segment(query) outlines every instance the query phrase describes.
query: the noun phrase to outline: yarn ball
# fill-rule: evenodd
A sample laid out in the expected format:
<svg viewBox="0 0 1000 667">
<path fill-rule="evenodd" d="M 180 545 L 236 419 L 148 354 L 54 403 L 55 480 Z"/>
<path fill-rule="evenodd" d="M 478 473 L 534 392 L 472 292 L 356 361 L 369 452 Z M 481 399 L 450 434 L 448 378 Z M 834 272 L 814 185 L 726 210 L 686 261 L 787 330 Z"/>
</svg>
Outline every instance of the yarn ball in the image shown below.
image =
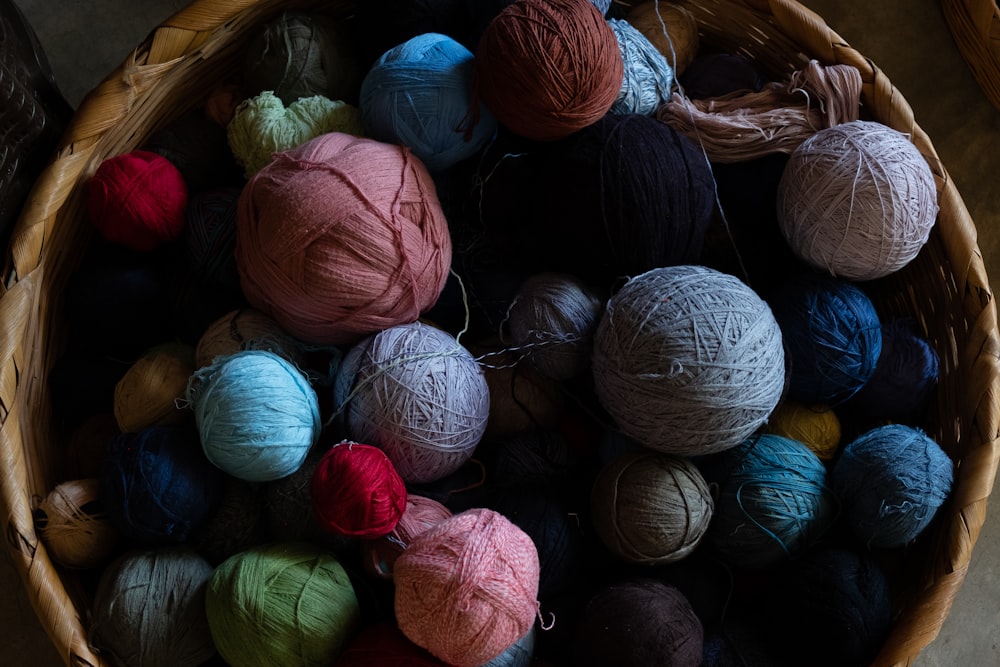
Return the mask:
<svg viewBox="0 0 1000 667">
<path fill-rule="evenodd" d="M 394 567 L 395 611 L 399 627 L 408 638 L 448 664 L 457 667 L 476 667 L 499 656 L 529 631 L 538 612 L 539 561 L 535 545 L 527 535 L 499 513 L 483 508 L 474 508 L 455 515 L 417 536 L 397 560 Z"/>
<path fill-rule="evenodd" d="M 282 330 L 274 319 L 253 308 L 243 308 L 230 311 L 210 324 L 202 334 L 195 349 L 195 366 L 199 368 L 209 365 L 217 357 L 228 356 L 244 350 L 263 350 L 272 352 L 285 359 L 296 367 L 303 367 L 303 356 L 295 339 Z"/>
<path fill-rule="evenodd" d="M 192 374 L 184 396 L 193 409 L 204 455 L 215 465 L 229 475 L 249 481 L 269 481 L 289 475 L 302 465 L 310 448 L 317 442 L 321 428 L 318 398 L 304 375 L 286 360 L 271 351 L 246 350 L 218 359 Z"/>
<path fill-rule="evenodd" d="M 201 191 L 189 197 L 186 213 L 186 222 L 183 235 L 186 264 L 195 275 L 228 288 L 239 288 L 239 277 L 235 257 L 237 208 L 242 187 L 232 186 Z"/>
<path fill-rule="evenodd" d="M 271 667 L 276 664 L 291 667 L 327 667 L 333 664 L 357 631 L 361 620 L 361 609 L 354 587 L 344 567 L 334 556 L 315 545 L 299 542 L 279 542 L 259 546 L 232 556 L 217 567 L 208 583 L 205 604 L 211 634 L 220 655 L 230 664 L 245 667 Z"/>
<path fill-rule="evenodd" d="M 336 663 L 336 667 L 447 667 L 447 665 L 436 658 L 424 649 L 411 642 L 393 622 L 381 622 L 364 625 L 340 656 Z"/>
<path fill-rule="evenodd" d="M 871 377 L 852 398 L 851 407 L 870 417 L 888 421 L 903 422 L 918 419 L 921 415 L 938 383 L 940 364 L 939 355 L 928 339 L 917 330 L 915 322 L 907 318 L 896 318 L 882 324 L 882 347 L 874 372 Z"/>
<path fill-rule="evenodd" d="M 409 492 L 405 498 L 405 507 L 396 525 L 385 536 L 363 540 L 361 549 L 363 556 L 362 563 L 370 574 L 387 579 L 391 578 L 395 562 L 415 537 L 452 516 L 452 511 L 441 503 L 431 498 Z"/>
<path fill-rule="evenodd" d="M 533 663 L 533 657 L 535 642 L 535 626 L 532 626 L 527 633 L 500 655 L 484 664 L 480 667 L 530 667 Z"/>
<path fill-rule="evenodd" d="M 569 274 L 541 273 L 531 276 L 523 282 L 508 310 L 507 321 L 512 345 L 525 350 L 534 365 L 545 375 L 560 381 L 582 376 L 588 373 L 594 333 L 604 301 L 595 290 Z"/>
<path fill-rule="evenodd" d="M 249 181 L 240 200 L 236 256 L 243 290 L 250 304 L 275 318 L 288 333 L 307 342 L 326 344 L 351 344 L 364 336 L 401 323 L 412 322 L 435 303 L 446 282 L 451 261 L 451 244 L 447 223 L 427 169 L 403 147 L 340 133 L 329 133 L 282 154 Z"/>
<path fill-rule="evenodd" d="M 592 4 L 573 0 L 519 0 L 504 9 L 489 23 L 478 42 L 475 54 L 474 88 L 482 103 L 491 110 L 499 122 L 518 135 L 540 141 L 551 141 L 564 137 L 595 122 L 608 112 L 620 92 L 623 78 L 623 63 L 615 34 L 601 13 Z"/>
<path fill-rule="evenodd" d="M 263 542 L 266 536 L 264 506 L 265 497 L 259 485 L 226 475 L 220 494 L 220 499 L 215 509 L 193 533 L 189 543 L 213 565 L 217 565 L 232 556 Z"/>
<path fill-rule="evenodd" d="M 384 450 L 405 482 L 422 483 L 438 480 L 455 471 L 470 458 L 484 433 L 490 412 L 489 388 L 476 359 L 450 334 L 420 321 L 388 328 L 352 346 L 344 358 L 335 380 L 334 396 L 338 411 L 342 411 L 345 430 L 349 439 L 374 445 Z"/>
<path fill-rule="evenodd" d="M 220 473 L 205 457 L 198 445 L 197 433 L 187 426 L 165 426 L 152 426 L 135 433 L 122 433 L 109 442 L 100 478 L 101 498 L 109 518 L 123 537 L 151 546 L 175 544 L 187 541 L 191 534 L 214 510 L 219 500 Z"/>
<path fill-rule="evenodd" d="M 103 563 L 113 553 L 118 541 L 118 533 L 105 511 L 100 492 L 100 481 L 95 478 L 68 480 L 59 484 L 50 491 L 33 512 L 34 525 L 52 560 L 65 567 L 72 569 L 85 569 L 94 568 Z"/>
<path fill-rule="evenodd" d="M 523 222 L 520 253 L 533 261 L 536 269 L 566 272 L 602 289 L 612 288 L 624 278 L 660 267 L 681 264 L 698 264 L 713 214 L 714 200 L 712 172 L 696 143 L 656 118 L 634 114 L 609 114 L 550 149 L 537 185 L 539 194 L 534 213 Z"/>
<path fill-rule="evenodd" d="M 814 544 L 831 527 L 836 511 L 836 497 L 827 484 L 827 471 L 822 461 L 801 442 L 773 434 L 763 434 L 748 439 L 737 447 L 718 454 L 709 471 L 705 471 L 706 480 L 717 486 L 715 510 L 706 538 L 721 558 L 732 566 L 747 570 L 762 568 L 794 558 Z"/>
<path fill-rule="evenodd" d="M 119 667 L 196 667 L 203 664 L 217 653 L 206 623 L 205 601 L 207 584 L 213 573 L 212 565 L 187 547 L 172 547 L 153 550 L 132 550 L 119 557 L 102 572 L 94 596 L 88 630 L 91 643 L 113 664 Z"/>
<path fill-rule="evenodd" d="M 835 407 L 855 394 L 874 374 L 882 347 L 882 332 L 880 318 L 871 299 L 860 287 L 846 280 L 808 273 L 790 277 L 772 291 L 767 300 L 781 329 L 790 363 L 789 378 L 789 397 L 807 404 L 825 404 Z"/>
<path fill-rule="evenodd" d="M 89 219 L 101 235 L 108 241 L 139 252 L 149 252 L 179 237 L 184 229 L 188 190 L 183 176 L 176 166 L 163 156 L 149 151 L 135 150 L 105 159 L 86 183 L 86 196 Z"/>
<path fill-rule="evenodd" d="M 954 477 L 954 464 L 939 444 L 920 429 L 902 424 L 892 424 L 872 429 L 846 444 L 831 471 L 830 482 L 841 503 L 844 520 L 856 537 L 871 549 L 889 549 L 903 546 L 915 540 L 927 527 L 950 495 Z"/>
<path fill-rule="evenodd" d="M 581 455 L 558 426 L 548 428 L 534 428 L 502 438 L 491 439 L 476 456 L 484 462 L 491 488 L 506 495 L 519 495 L 521 491 L 513 492 L 513 489 L 532 488 L 556 493 L 568 498 L 570 488 L 585 485 L 589 495 L 590 476 L 583 474 L 582 467 L 588 463 L 586 455 Z M 579 484 L 586 478 L 584 485 Z"/>
<path fill-rule="evenodd" d="M 800 258 L 823 272 L 850 280 L 870 280 L 888 275 L 902 268 L 915 258 L 928 239 L 939 209 L 935 181 L 929 165 L 907 135 L 877 122 L 858 120 L 819 130 L 793 151 L 781 179 L 778 192 L 779 224 L 788 244 Z"/>
<path fill-rule="evenodd" d="M 661 52 L 678 76 L 684 73 L 699 51 L 700 41 L 697 22 L 690 10 L 677 4 L 652 0 L 646 0 L 629 8 L 625 18 Z"/>
<path fill-rule="evenodd" d="M 735 277 L 699 265 L 653 269 L 628 281 L 608 302 L 595 334 L 593 362 L 594 386 L 598 399 L 624 433 L 651 449 L 682 455 L 708 454 L 736 446 L 763 424 L 780 400 L 784 386 L 785 366 L 781 332 L 767 303 Z"/>
<path fill-rule="evenodd" d="M 319 461 L 311 480 L 310 493 L 315 511 L 324 529 L 347 536 L 376 537 L 387 535 L 393 530 L 405 511 L 407 494 L 404 482 L 385 453 L 377 447 L 343 440 L 328 450 Z"/>
<path fill-rule="evenodd" d="M 227 141 L 233 155 L 243 168 L 245 177 L 250 178 L 272 161 L 274 154 L 294 148 L 322 134 L 340 132 L 358 136 L 364 135 L 361 113 L 358 108 L 339 100 L 332 100 L 321 95 L 302 97 L 287 105 L 271 91 L 266 90 L 254 97 L 246 100 L 236 108 L 233 118 L 226 127 Z"/>
<path fill-rule="evenodd" d="M 674 84 L 674 73 L 667 60 L 648 38 L 629 22 L 622 19 L 609 19 L 608 22 L 614 32 L 619 45 L 623 62 L 623 79 L 621 89 L 609 112 L 619 114 L 633 113 L 644 115 L 653 115 L 659 106 L 670 98 L 672 88 Z"/>
<path fill-rule="evenodd" d="M 555 427 L 564 413 L 567 402 L 565 392 L 559 381 L 543 374 L 532 364 L 518 364 L 521 355 L 495 344 L 469 348 L 477 357 L 483 356 L 489 361 L 481 368 L 489 390 L 489 414 L 484 439 L 501 439 L 524 433 L 533 429 Z"/>
<path fill-rule="evenodd" d="M 727 620 L 723 626 L 705 626 L 702 667 L 772 667 L 777 664 L 770 642 L 763 638 L 760 631 L 751 620 L 740 618 Z M 812 655 L 812 650 L 806 653 Z"/>
<path fill-rule="evenodd" d="M 238 83 L 228 82 L 217 85 L 210 90 L 205 100 L 203 109 L 206 118 L 224 129 L 232 119 L 238 106 L 249 97 L 244 91 L 242 85 Z M 228 149 L 228 139 L 226 143 Z"/>
<path fill-rule="evenodd" d="M 496 120 L 487 108 L 478 108 L 478 117 L 471 117 L 473 67 L 474 57 L 472 52 L 453 38 L 439 33 L 426 33 L 414 37 L 388 50 L 374 63 L 361 84 L 360 106 L 364 127 L 373 139 L 408 146 L 432 173 L 438 173 L 478 153 L 496 133 Z"/>
<path fill-rule="evenodd" d="M 828 406 L 816 405 L 806 405 L 793 400 L 786 400 L 777 406 L 764 428 L 766 432 L 786 437 L 801 442 L 811 449 L 821 461 L 831 461 L 839 450 L 842 432 L 840 420 L 836 412 Z"/>
<path fill-rule="evenodd" d="M 759 92 L 767 82 L 764 76 L 755 64 L 746 57 L 738 53 L 716 52 L 696 56 L 685 70 L 679 81 L 684 94 L 691 99 L 703 99 L 717 97 L 738 92 Z"/>
<path fill-rule="evenodd" d="M 182 115 L 154 133 L 140 146 L 141 150 L 154 152 L 168 159 L 183 176 L 190 198 L 196 194 L 207 190 L 241 185 L 242 181 L 239 169 L 229 148 L 224 128 L 201 114 L 191 112 Z"/>
<path fill-rule="evenodd" d="M 576 640 L 574 644 L 574 665 L 581 667 L 653 667 L 699 667 L 702 658 L 703 626 L 687 599 L 677 588 L 653 579 L 638 578 L 605 586 L 593 595 L 586 604 L 576 629 Z"/>
<path fill-rule="evenodd" d="M 114 395 L 114 412 L 120 431 L 135 432 L 156 424 L 177 424 L 188 418 L 190 413 L 178 407 L 178 401 L 183 398 L 190 375 L 194 372 L 194 349 L 182 343 L 165 343 L 151 349 L 133 364 L 116 385 Z"/>
<path fill-rule="evenodd" d="M 890 583 L 884 571 L 871 556 L 856 551 L 833 547 L 815 548 L 776 573 L 767 583 L 767 594 L 760 610 L 760 624 L 776 653 L 791 662 L 779 664 L 793 664 L 806 655 L 810 656 L 810 663 L 822 667 L 842 667 L 870 665 L 883 645 L 893 620 L 893 609 Z"/>
<path fill-rule="evenodd" d="M 627 562 L 647 564 L 665 564 L 683 559 L 695 550 L 708 530 L 714 509 L 714 502 L 708 485 L 699 469 L 689 459 L 650 451 L 626 454 L 602 468 L 593 484 L 590 507 L 594 529 L 607 548 Z"/>
<path fill-rule="evenodd" d="M 330 19 L 312 13 L 285 11 L 275 18 L 259 26 L 245 48 L 242 69 L 243 87 L 249 98 L 266 91 L 272 91 L 287 105 L 301 98 L 319 95 L 332 99 L 349 101 L 355 98 L 359 73 L 347 41 Z"/>
</svg>

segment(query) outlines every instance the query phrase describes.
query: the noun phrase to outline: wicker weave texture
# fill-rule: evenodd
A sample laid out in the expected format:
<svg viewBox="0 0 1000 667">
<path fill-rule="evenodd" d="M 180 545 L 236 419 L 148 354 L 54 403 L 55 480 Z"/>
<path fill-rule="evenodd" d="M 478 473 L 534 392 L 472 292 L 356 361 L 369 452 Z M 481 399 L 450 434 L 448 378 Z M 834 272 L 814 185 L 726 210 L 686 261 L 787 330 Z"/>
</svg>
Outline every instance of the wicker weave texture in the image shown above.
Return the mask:
<svg viewBox="0 0 1000 667">
<path fill-rule="evenodd" d="M 958 48 L 986 97 L 996 108 L 1000 110 L 1000 9 L 995 0 L 941 0 L 942 11 Z"/>
<path fill-rule="evenodd" d="M 87 600 L 77 577 L 54 566 L 32 525 L 32 503 L 58 482 L 59 443 L 54 438 L 46 378 L 64 343 L 60 297 L 89 234 L 82 185 L 104 159 L 136 148 L 146 137 L 182 113 L 199 105 L 214 84 L 237 72 L 241 47 L 254 27 L 285 9 L 304 8 L 346 17 L 354 3 L 331 0 L 197 0 L 156 28 L 132 55 L 85 98 L 19 218 L 6 259 L 0 293 L 0 511 L 8 547 L 37 614 L 67 665 L 105 667 L 109 664 L 89 646 L 85 626 Z M 942 362 L 940 382 L 928 429 L 958 465 L 954 492 L 930 530 L 908 549 L 902 567 L 901 610 L 874 666 L 893 667 L 913 664 L 921 650 L 935 639 L 963 581 L 984 519 L 1000 455 L 1000 406 L 997 395 L 1000 372 L 1000 345 L 995 304 L 977 242 L 975 227 L 961 197 L 905 99 L 878 68 L 826 25 L 822 18 L 793 0 L 684 0 L 684 4 L 698 19 L 703 43 L 749 56 L 776 77 L 784 77 L 813 58 L 824 64 L 850 64 L 862 73 L 864 115 L 908 134 L 932 168 L 938 189 L 940 214 L 931 238 L 917 259 L 901 271 L 873 285 L 876 305 L 883 314 L 912 315 L 938 350 Z"/>
</svg>

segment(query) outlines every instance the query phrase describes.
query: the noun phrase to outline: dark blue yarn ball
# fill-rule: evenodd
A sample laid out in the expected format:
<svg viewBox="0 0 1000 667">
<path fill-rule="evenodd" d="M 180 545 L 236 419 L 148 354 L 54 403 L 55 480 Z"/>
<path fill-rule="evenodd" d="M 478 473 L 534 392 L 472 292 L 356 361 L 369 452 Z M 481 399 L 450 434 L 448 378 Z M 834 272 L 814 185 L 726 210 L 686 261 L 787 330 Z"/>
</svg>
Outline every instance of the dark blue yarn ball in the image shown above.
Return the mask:
<svg viewBox="0 0 1000 667">
<path fill-rule="evenodd" d="M 805 272 L 788 280 L 774 289 L 766 299 L 782 331 L 787 356 L 790 361 L 789 396 L 805 404 L 837 405 L 847 400 L 863 387 L 873 376 L 882 348 L 882 330 L 879 316 L 872 301 L 862 289 L 849 281 Z"/>
<path fill-rule="evenodd" d="M 240 286 L 235 256 L 237 207 L 242 188 L 237 186 L 210 189 L 193 195 L 189 198 L 186 214 L 186 223 L 183 233 L 186 264 L 195 275 L 231 288 Z"/>
<path fill-rule="evenodd" d="M 138 543 L 152 546 L 184 543 L 194 531 L 214 511 L 219 500 L 223 476 L 205 457 L 193 426 L 179 426 L 154 426 L 135 433 L 122 433 L 109 443 L 101 474 L 101 492 L 108 516 L 123 536 Z"/>
<path fill-rule="evenodd" d="M 847 444 L 835 462 L 830 475 L 830 482 L 842 505 L 843 519 L 855 536 L 868 548 L 883 549 L 902 547 L 915 539 L 926 529 L 949 496 L 954 478 L 954 464 L 939 444 L 920 429 L 903 424 L 891 424 L 872 429 Z"/>
</svg>

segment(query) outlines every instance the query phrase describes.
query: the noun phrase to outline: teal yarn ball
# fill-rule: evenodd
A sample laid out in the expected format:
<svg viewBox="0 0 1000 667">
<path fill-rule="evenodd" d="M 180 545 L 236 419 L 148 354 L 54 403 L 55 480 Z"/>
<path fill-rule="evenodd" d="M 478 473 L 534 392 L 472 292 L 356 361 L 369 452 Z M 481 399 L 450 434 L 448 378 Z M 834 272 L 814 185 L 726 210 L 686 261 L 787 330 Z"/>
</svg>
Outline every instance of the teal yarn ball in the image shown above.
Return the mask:
<svg viewBox="0 0 1000 667">
<path fill-rule="evenodd" d="M 792 559 L 814 544 L 831 526 L 836 515 L 836 497 L 827 485 L 827 471 L 821 460 L 804 443 L 782 436 L 766 434 L 749 438 L 737 447 L 722 453 L 704 464 L 706 479 L 718 487 L 714 514 L 706 536 L 707 541 L 725 562 L 743 569 L 759 569 Z"/>
<path fill-rule="evenodd" d="M 372 138 L 409 147 L 431 172 L 440 172 L 478 153 L 496 133 L 497 123 L 491 112 L 481 105 L 475 111 L 472 106 L 473 53 L 453 38 L 439 33 L 426 33 L 411 38 L 384 53 L 369 70 L 362 82 L 360 104 L 363 125 Z"/>
<path fill-rule="evenodd" d="M 209 629 L 219 653 L 230 665 L 241 667 L 330 667 L 357 632 L 361 617 L 360 605 L 352 583 L 345 569 L 335 557 L 317 546 L 299 542 L 280 542 L 254 548 L 233 556 L 217 567 L 208 584 L 205 605 Z"/>
<path fill-rule="evenodd" d="M 873 302 L 859 286 L 847 280 L 807 273 L 789 279 L 776 288 L 768 300 L 782 333 L 790 361 L 789 396 L 803 403 L 835 406 L 844 402 L 860 390 L 874 376 L 882 347 L 882 325 Z"/>
<path fill-rule="evenodd" d="M 870 430 L 847 444 L 831 470 L 831 484 L 843 507 L 844 519 L 854 535 L 871 549 L 887 549 L 905 546 L 919 536 L 927 527 L 949 496 L 954 478 L 954 464 L 938 443 L 918 428 L 899 424 L 891 424 Z"/>
<path fill-rule="evenodd" d="M 306 377 L 292 364 L 275 353 L 259 350 L 247 350 L 219 358 L 191 375 L 185 397 L 193 409 L 203 449 L 208 459 L 227 474 L 250 482 L 266 482 L 290 475 L 302 465 L 310 449 L 317 441 L 322 427 L 317 396 Z"/>
<path fill-rule="evenodd" d="M 198 667 L 217 653 L 207 623 L 205 607 L 206 586 L 213 573 L 213 565 L 187 547 L 170 547 L 147 550 L 131 550 L 121 555 L 102 571 L 91 607 L 90 641 L 114 667 Z"/>
</svg>

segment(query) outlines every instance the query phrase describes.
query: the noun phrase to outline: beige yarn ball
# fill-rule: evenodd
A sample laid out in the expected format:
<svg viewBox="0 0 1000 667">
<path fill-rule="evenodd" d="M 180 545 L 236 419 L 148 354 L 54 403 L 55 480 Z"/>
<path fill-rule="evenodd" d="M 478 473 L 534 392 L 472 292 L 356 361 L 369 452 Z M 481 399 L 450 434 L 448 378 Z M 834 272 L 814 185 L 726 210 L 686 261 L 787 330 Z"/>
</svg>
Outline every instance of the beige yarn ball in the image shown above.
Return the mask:
<svg viewBox="0 0 1000 667">
<path fill-rule="evenodd" d="M 843 279 L 862 281 L 883 277 L 901 269 L 914 259 L 927 241 L 939 211 L 935 181 L 929 165 L 907 136 L 883 124 L 870 121 L 852 121 L 821 130 L 798 146 L 791 155 L 780 180 L 777 198 L 778 218 L 781 230 L 790 247 L 799 258 L 821 271 Z"/>
<path fill-rule="evenodd" d="M 148 426 L 178 424 L 191 415 L 178 407 L 178 401 L 183 399 L 189 379 L 194 370 L 194 350 L 190 346 L 179 343 L 168 343 L 151 349 L 134 363 L 116 385 L 114 397 L 114 412 L 117 423 L 122 432 L 137 433 Z"/>
<path fill-rule="evenodd" d="M 250 307 L 231 311 L 220 317 L 207 327 L 199 339 L 195 351 L 195 362 L 198 369 L 210 364 L 215 357 L 226 356 L 245 350 L 264 350 L 273 352 L 300 368 L 303 360 L 296 339 L 283 330 L 275 319 L 258 310 Z"/>
<path fill-rule="evenodd" d="M 111 521 L 107 517 L 100 499 L 100 484 L 97 478 L 65 481 L 51 490 L 34 513 L 35 524 L 52 560 L 70 569 L 87 569 L 97 567 L 106 561 L 118 544 L 118 533 Z"/>
</svg>

